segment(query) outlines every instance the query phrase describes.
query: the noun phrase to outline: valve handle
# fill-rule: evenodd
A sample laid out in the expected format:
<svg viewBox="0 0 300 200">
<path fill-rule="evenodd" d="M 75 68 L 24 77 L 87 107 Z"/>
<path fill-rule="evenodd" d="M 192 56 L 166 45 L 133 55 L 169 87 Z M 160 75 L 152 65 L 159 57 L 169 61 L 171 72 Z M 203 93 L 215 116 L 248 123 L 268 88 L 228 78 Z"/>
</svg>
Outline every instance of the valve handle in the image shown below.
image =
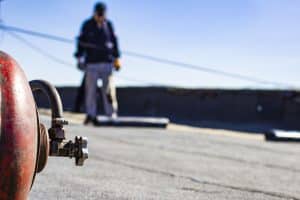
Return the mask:
<svg viewBox="0 0 300 200">
<path fill-rule="evenodd" d="M 84 163 L 87 158 L 88 160 L 88 153 L 89 155 L 87 144 L 88 146 L 88 141 L 87 137 L 76 136 L 75 141 L 75 145 L 77 149 L 77 151 L 75 153 L 75 162 L 76 166 L 83 166 Z"/>
</svg>

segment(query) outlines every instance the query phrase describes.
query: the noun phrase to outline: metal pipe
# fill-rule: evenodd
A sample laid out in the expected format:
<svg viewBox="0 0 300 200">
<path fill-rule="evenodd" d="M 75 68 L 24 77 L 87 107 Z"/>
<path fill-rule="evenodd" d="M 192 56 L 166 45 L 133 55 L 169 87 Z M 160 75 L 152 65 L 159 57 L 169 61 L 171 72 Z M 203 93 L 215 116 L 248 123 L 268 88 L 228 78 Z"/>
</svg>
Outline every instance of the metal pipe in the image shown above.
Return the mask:
<svg viewBox="0 0 300 200">
<path fill-rule="evenodd" d="M 32 91 L 36 91 L 40 90 L 41 91 L 45 94 L 47 95 L 49 102 L 50 100 L 50 104 L 52 115 L 52 120 L 57 119 L 63 119 L 63 108 L 61 100 L 59 95 L 55 87 L 50 84 L 49 82 L 42 80 L 34 80 L 29 82 Z"/>
</svg>

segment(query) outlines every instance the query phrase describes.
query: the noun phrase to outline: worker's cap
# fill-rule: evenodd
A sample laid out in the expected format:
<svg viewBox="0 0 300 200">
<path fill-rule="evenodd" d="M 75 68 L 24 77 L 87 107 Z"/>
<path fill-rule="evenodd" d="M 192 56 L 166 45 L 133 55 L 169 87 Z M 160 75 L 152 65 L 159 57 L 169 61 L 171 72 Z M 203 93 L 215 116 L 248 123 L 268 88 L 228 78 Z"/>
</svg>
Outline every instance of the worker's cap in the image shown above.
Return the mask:
<svg viewBox="0 0 300 200">
<path fill-rule="evenodd" d="M 105 4 L 101 2 L 97 3 L 96 2 L 94 9 L 94 10 L 99 16 L 103 16 L 107 8 Z"/>
</svg>

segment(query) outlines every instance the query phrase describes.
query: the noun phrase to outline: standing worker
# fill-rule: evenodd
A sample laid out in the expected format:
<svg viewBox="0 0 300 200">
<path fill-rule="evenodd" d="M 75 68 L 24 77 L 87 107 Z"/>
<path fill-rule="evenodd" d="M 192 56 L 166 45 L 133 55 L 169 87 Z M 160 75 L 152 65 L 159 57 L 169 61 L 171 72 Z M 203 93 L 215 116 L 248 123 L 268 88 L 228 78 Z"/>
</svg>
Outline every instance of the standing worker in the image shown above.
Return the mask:
<svg viewBox="0 0 300 200">
<path fill-rule="evenodd" d="M 92 17 L 84 22 L 81 31 L 78 41 L 77 50 L 75 54 L 80 68 L 84 68 L 85 74 L 85 106 L 87 115 L 84 124 L 92 123 L 96 126 L 98 124 L 97 115 L 97 83 L 98 79 L 102 79 L 102 93 L 105 115 L 115 119 L 117 116 L 118 105 L 116 95 L 116 90 L 112 78 L 113 69 L 118 71 L 120 68 L 120 63 L 119 61 L 120 53 L 116 36 L 111 22 L 106 19 L 106 5 L 103 3 L 97 3 L 94 8 L 94 13 Z"/>
</svg>

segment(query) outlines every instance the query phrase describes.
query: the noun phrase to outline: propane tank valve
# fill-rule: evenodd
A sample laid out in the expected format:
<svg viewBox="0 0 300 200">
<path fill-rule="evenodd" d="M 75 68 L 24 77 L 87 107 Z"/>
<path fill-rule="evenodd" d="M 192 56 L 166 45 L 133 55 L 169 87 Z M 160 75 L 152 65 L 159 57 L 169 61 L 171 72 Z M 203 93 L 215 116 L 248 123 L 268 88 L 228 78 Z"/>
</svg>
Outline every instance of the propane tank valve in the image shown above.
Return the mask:
<svg viewBox="0 0 300 200">
<path fill-rule="evenodd" d="M 63 157 L 75 158 L 75 162 L 76 166 L 83 166 L 85 160 L 88 159 L 88 147 L 87 149 L 88 140 L 86 137 L 76 136 L 74 142 L 70 140 L 71 141 L 66 142 L 62 141 L 63 142 L 55 141 L 51 141 L 50 144 L 50 156 Z"/>
<path fill-rule="evenodd" d="M 83 166 L 85 160 L 88 159 L 88 147 L 87 149 L 88 140 L 86 137 L 76 136 L 75 138 L 75 142 L 70 141 L 64 145 L 62 149 L 59 152 L 60 156 L 68 157 L 73 158 L 74 156 L 76 166 Z"/>
<path fill-rule="evenodd" d="M 33 92 L 39 90 L 46 94 L 50 102 L 51 112 L 52 113 L 51 126 L 48 131 L 45 130 L 45 126 L 41 124 L 39 130 L 40 140 L 40 150 L 47 149 L 49 151 L 43 151 L 39 153 L 38 160 L 39 169 L 43 169 L 46 164 L 47 156 L 64 157 L 75 158 L 75 162 L 76 166 L 82 166 L 87 158 L 88 160 L 88 147 L 87 149 L 88 140 L 86 137 L 76 136 L 74 141 L 66 141 L 66 133 L 64 129 L 64 125 L 68 125 L 68 121 L 65 120 L 63 116 L 63 109 L 61 100 L 56 88 L 46 81 L 40 80 L 30 81 L 30 85 Z M 41 170 L 36 171 L 39 173 Z"/>
</svg>

